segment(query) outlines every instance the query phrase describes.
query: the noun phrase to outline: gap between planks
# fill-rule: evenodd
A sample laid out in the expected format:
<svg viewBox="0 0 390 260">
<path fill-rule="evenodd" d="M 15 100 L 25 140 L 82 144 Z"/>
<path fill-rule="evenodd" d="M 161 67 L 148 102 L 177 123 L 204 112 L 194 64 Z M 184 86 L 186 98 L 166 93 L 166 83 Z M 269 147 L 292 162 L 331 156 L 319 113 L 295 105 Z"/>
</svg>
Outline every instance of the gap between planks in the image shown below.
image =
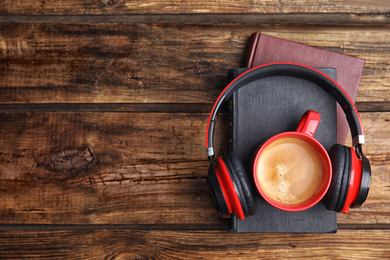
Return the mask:
<svg viewBox="0 0 390 260">
<path fill-rule="evenodd" d="M 207 103 L 47 103 L 45 104 L 0 104 L 0 112 L 117 112 L 130 113 L 132 112 L 139 113 L 209 113 L 213 104 Z M 390 102 L 357 102 L 356 106 L 359 112 L 390 112 Z M 227 112 L 227 109 L 224 109 L 223 112 Z"/>
<path fill-rule="evenodd" d="M 221 224 L 151 224 L 84 224 L 15 224 L 0 224 L 0 231 L 37 231 L 41 230 L 44 231 L 67 230 L 176 230 L 180 231 L 191 230 L 227 230 L 227 223 L 226 225 L 221 220 Z M 338 230 L 390 230 L 390 224 L 338 224 Z"/>
<path fill-rule="evenodd" d="M 311 13 L 307 14 L 303 13 L 284 14 L 264 14 L 266 13 L 248 14 L 244 13 L 238 14 L 227 14 L 141 14 L 119 15 L 0 15 L 0 22 L 39 22 L 62 23 L 207 23 L 211 24 L 230 23 L 265 23 L 270 24 L 279 23 L 314 24 L 334 24 L 351 25 L 355 24 L 360 25 L 383 25 L 387 26 L 390 22 L 390 16 L 387 14 L 357 14 L 335 13 L 330 14 L 322 13 Z"/>
</svg>

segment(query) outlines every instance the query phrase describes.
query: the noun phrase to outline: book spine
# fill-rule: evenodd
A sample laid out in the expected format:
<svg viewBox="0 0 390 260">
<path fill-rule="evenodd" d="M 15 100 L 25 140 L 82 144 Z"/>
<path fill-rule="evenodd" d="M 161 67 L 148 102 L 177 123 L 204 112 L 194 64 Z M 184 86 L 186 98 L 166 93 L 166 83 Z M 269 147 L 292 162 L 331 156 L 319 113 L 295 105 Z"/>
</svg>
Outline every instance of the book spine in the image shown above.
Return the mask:
<svg viewBox="0 0 390 260">
<path fill-rule="evenodd" d="M 248 51 L 244 65 L 245 68 L 249 68 L 253 67 L 253 61 L 254 59 L 257 46 L 261 34 L 259 33 L 253 33 L 251 37 L 250 43 L 250 47 Z"/>
</svg>

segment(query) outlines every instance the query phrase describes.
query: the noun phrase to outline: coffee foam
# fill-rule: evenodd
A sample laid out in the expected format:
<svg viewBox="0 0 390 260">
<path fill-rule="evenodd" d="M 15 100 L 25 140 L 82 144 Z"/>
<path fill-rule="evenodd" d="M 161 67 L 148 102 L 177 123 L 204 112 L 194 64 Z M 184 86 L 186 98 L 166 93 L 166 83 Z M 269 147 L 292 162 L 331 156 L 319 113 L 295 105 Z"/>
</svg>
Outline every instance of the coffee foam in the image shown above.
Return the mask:
<svg viewBox="0 0 390 260">
<path fill-rule="evenodd" d="M 257 165 L 257 181 L 264 193 L 269 197 L 276 201 L 286 204 L 296 204 L 304 201 L 310 198 L 317 190 L 321 183 L 323 171 L 322 161 L 316 150 L 309 143 L 297 138 L 286 137 L 278 140 L 269 145 L 262 153 L 259 158 Z"/>
</svg>

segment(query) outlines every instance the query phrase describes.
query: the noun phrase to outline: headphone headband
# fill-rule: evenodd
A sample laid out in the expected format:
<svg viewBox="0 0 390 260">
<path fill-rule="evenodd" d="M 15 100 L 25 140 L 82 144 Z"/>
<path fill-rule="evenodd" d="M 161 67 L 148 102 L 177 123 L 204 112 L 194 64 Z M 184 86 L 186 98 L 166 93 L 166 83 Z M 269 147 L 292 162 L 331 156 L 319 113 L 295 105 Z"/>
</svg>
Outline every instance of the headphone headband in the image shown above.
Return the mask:
<svg viewBox="0 0 390 260">
<path fill-rule="evenodd" d="M 332 96 L 342 108 L 346 116 L 350 129 L 352 138 L 353 146 L 358 147 L 361 151 L 361 146 L 364 142 L 364 133 L 360 117 L 356 108 L 344 89 L 336 82 L 325 74 L 315 69 L 305 65 L 294 63 L 279 62 L 277 63 L 271 63 L 252 68 L 237 77 L 224 89 L 215 102 L 209 117 L 207 126 L 206 141 L 207 154 L 209 158 L 214 155 L 213 144 L 213 138 L 216 120 L 221 106 L 241 87 L 253 81 L 264 78 L 274 76 L 290 76 L 304 79 L 315 83 Z"/>
</svg>

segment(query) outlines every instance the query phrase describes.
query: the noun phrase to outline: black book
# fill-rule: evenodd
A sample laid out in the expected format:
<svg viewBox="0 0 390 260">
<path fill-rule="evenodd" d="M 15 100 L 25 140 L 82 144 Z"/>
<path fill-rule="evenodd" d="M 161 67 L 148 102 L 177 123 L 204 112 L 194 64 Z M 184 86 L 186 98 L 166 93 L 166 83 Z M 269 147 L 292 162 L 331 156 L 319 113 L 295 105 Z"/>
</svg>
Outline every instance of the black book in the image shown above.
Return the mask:
<svg viewBox="0 0 390 260">
<path fill-rule="evenodd" d="M 231 129 L 229 147 L 230 151 L 237 155 L 244 164 L 251 180 L 253 181 L 252 170 L 252 158 L 257 146 L 269 138 L 279 133 L 287 131 L 295 131 L 302 116 L 309 109 L 314 110 L 321 114 L 321 120 L 314 137 L 329 151 L 332 145 L 336 143 L 337 137 L 337 129 L 336 102 L 334 98 L 314 83 L 298 78 L 287 76 L 274 76 L 252 82 L 242 87 L 233 95 L 230 106 Z M 298 212 L 286 212 L 278 209 L 265 202 L 255 188 L 257 196 L 257 211 L 256 215 L 248 217 L 243 221 L 233 216 L 229 222 L 229 232 L 268 232 L 277 233 L 281 232 L 292 233 L 328 233 L 337 231 L 337 213 L 326 209 L 322 201 L 312 208 Z M 229 79 L 232 80 L 248 69 L 242 68 L 229 70 Z M 331 77 L 336 79 L 336 70 L 332 68 L 318 69 Z"/>
</svg>

